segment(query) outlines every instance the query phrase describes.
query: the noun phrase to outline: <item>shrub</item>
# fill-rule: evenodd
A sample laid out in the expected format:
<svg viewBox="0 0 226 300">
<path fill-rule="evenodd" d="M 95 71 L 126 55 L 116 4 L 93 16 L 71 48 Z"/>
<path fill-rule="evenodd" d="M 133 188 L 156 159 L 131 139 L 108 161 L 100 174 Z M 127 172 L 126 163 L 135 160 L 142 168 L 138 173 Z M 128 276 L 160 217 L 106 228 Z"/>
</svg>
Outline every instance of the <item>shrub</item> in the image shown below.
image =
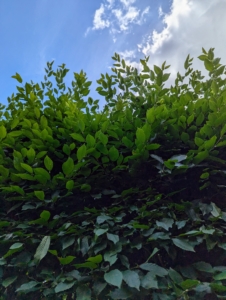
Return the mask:
<svg viewBox="0 0 226 300">
<path fill-rule="evenodd" d="M 152 71 L 147 64 L 148 58 L 141 60 L 142 72 L 129 66 L 116 53 L 113 58 L 116 62 L 110 75 L 101 75 L 97 92 L 106 98 L 106 106 L 99 112 L 98 102 L 90 97 L 85 101 L 91 83 L 84 72 L 75 73 L 71 88 L 66 89 L 64 78 L 68 71 L 64 64 L 54 71 L 51 63 L 47 63 L 46 75 L 42 84 L 27 83 L 23 84 L 19 73 L 13 76 L 21 85 L 17 87 L 17 94 L 8 99 L 8 107 L 1 107 L 0 135 L 0 283 L 0 299 L 76 299 L 80 300 L 99 299 L 152 299 L 156 300 L 179 299 L 215 299 L 226 296 L 226 219 L 225 198 L 226 93 L 225 66 L 220 65 L 220 59 L 214 57 L 213 48 L 207 52 L 203 49 L 201 59 L 210 75 L 207 80 L 198 71 L 193 71 L 189 55 L 184 63 L 185 75 L 178 74 L 174 85 L 169 88 L 164 86 L 170 75 L 165 71 L 168 67 L 164 62 L 161 67 L 154 66 Z M 49 81 L 52 76 L 56 81 Z"/>
</svg>

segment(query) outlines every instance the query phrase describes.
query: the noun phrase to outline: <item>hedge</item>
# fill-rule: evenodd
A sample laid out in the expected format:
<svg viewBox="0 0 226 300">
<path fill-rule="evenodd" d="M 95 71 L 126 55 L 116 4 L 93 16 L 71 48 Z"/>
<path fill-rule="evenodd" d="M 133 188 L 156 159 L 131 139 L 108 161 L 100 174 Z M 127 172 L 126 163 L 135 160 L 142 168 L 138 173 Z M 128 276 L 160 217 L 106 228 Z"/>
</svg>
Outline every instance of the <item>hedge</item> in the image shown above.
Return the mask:
<svg viewBox="0 0 226 300">
<path fill-rule="evenodd" d="M 203 49 L 200 58 L 209 74 L 206 79 L 198 70 L 192 70 L 192 58 L 188 56 L 184 65 L 185 71 L 183 75 L 178 73 L 173 85 L 167 87 L 169 75 L 165 61 L 161 67 L 154 65 L 152 70 L 146 56 L 141 62 L 142 70 L 130 67 L 116 53 L 113 58 L 114 62 L 111 74 L 101 74 L 97 89 L 98 93 L 105 97 L 106 103 L 103 109 L 99 111 L 99 101 L 88 97 L 91 83 L 84 72 L 76 73 L 70 88 L 66 88 L 64 80 L 68 70 L 64 64 L 53 70 L 53 63 L 47 63 L 45 79 L 40 83 L 24 83 L 18 72 L 13 76 L 19 83 L 16 94 L 8 98 L 8 105 L 0 108 L 0 299 L 14 300 L 41 299 L 76 299 L 80 300 L 137 299 L 169 300 L 178 299 L 226 299 L 226 172 L 225 168 L 226 152 L 226 91 L 225 66 L 220 64 L 220 59 L 214 57 L 214 48 L 207 51 Z"/>
</svg>

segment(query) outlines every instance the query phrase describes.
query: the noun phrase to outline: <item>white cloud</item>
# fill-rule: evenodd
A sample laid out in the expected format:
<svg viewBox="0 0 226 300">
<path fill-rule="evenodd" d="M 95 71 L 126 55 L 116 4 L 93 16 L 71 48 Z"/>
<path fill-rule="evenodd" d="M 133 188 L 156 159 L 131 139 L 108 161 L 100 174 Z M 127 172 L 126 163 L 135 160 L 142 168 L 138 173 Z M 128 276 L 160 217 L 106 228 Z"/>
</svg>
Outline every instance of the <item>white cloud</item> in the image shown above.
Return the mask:
<svg viewBox="0 0 226 300">
<path fill-rule="evenodd" d="M 132 7 L 128 7 L 128 9 L 124 15 L 123 12 L 123 11 L 119 9 L 112 10 L 115 15 L 118 21 L 119 26 L 121 31 L 125 31 L 128 30 L 130 22 L 131 23 L 135 23 L 138 21 L 139 13 L 140 12 L 136 7 L 130 6 Z"/>
<path fill-rule="evenodd" d="M 150 57 L 149 62 L 152 67 L 153 64 L 160 65 L 165 61 L 172 66 L 170 70 L 173 78 L 176 75 L 177 71 L 184 73 L 183 68 L 184 62 L 188 54 L 192 57 L 194 57 L 194 69 L 204 70 L 203 67 L 203 63 L 196 58 L 201 54 L 202 47 L 208 50 L 213 46 L 215 49 L 215 57 L 222 57 L 222 63 L 226 64 L 225 50 L 226 38 L 225 30 L 226 26 L 226 20 L 225 16 L 226 6 L 226 1 L 218 0 L 210 0 L 206 1 L 200 0 L 173 0 L 171 7 L 169 12 L 165 13 L 159 7 L 159 14 L 163 27 L 160 31 L 155 29 L 148 33 L 148 32 L 141 38 L 141 42 L 137 46 L 137 51 L 141 52 L 145 55 Z"/>
<path fill-rule="evenodd" d="M 109 27 L 109 31 L 113 36 L 113 40 L 116 41 L 116 35 L 122 32 L 127 32 L 131 29 L 133 24 L 140 25 L 145 21 L 145 17 L 149 12 L 150 6 L 146 7 L 142 12 L 137 6 L 133 5 L 137 0 L 104 0 L 104 2 L 100 4 L 100 8 L 95 11 L 92 30 L 102 30 Z M 91 28 L 88 28 L 85 34 L 86 36 L 90 32 Z"/>
<path fill-rule="evenodd" d="M 120 0 L 120 2 L 124 4 L 124 6 L 128 7 L 135 2 L 137 1 L 135 0 Z"/>
<path fill-rule="evenodd" d="M 105 7 L 102 3 L 100 7 L 100 8 L 95 11 L 95 13 L 93 23 L 93 29 L 103 29 L 110 26 L 110 24 L 109 20 L 105 19 L 104 20 Z M 110 3 L 111 5 L 111 2 Z"/>
</svg>

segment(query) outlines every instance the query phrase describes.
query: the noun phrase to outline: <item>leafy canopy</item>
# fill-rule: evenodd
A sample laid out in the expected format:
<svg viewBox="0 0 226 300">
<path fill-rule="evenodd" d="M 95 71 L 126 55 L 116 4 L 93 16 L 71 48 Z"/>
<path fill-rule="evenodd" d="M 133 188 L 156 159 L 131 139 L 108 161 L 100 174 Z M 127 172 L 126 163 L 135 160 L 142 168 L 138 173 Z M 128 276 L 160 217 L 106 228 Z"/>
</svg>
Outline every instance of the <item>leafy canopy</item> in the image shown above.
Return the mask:
<svg viewBox="0 0 226 300">
<path fill-rule="evenodd" d="M 19 83 L 16 94 L 8 98 L 8 105 L 0 108 L 0 299 L 77 299 L 81 300 L 102 299 L 168 299 L 213 299 L 226 296 L 226 237 L 225 233 L 226 213 L 225 203 L 226 89 L 225 68 L 214 55 L 214 49 L 203 50 L 200 59 L 209 73 L 207 80 L 198 70 L 192 70 L 192 59 L 188 56 L 184 64 L 185 74 L 177 74 L 174 85 L 168 88 L 164 86 L 170 76 L 167 65 L 149 67 L 148 58 L 141 59 L 142 71 L 130 67 L 115 53 L 112 74 L 101 74 L 96 91 L 107 99 L 103 110 L 99 112 L 99 101 L 88 97 L 91 83 L 84 72 L 74 73 L 74 80 L 70 88 L 66 88 L 64 79 L 68 71 L 64 64 L 53 70 L 53 63 L 47 63 L 46 74 L 42 83 L 24 83 L 18 72 L 13 76 Z"/>
</svg>

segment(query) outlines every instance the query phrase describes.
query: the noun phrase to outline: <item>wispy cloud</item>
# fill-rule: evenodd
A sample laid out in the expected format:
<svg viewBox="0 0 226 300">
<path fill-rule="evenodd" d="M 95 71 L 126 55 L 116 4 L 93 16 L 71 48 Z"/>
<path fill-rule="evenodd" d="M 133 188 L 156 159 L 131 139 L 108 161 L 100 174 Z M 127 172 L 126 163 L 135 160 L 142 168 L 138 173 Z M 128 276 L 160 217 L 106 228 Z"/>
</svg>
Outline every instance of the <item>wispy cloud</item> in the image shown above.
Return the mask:
<svg viewBox="0 0 226 300">
<path fill-rule="evenodd" d="M 101 4 L 100 8 L 95 11 L 95 13 L 93 23 L 93 28 L 94 30 L 103 29 L 110 26 L 110 23 L 108 19 L 105 19 L 105 8 L 106 6 L 102 4 Z M 111 3 L 110 4 L 111 6 Z"/>
<path fill-rule="evenodd" d="M 162 29 L 158 30 L 153 28 L 150 32 L 146 32 L 141 38 L 141 42 L 135 47 L 129 48 L 148 56 L 150 56 L 150 65 L 154 64 L 159 65 L 165 60 L 172 66 L 170 70 L 173 78 L 176 74 L 178 70 L 183 73 L 183 64 L 186 57 L 189 53 L 192 57 L 196 57 L 202 53 L 200 53 L 203 46 L 207 50 L 212 47 L 215 47 L 217 56 L 222 58 L 222 63 L 226 64 L 226 60 L 224 51 L 226 40 L 225 30 L 226 26 L 226 19 L 223 14 L 226 10 L 226 2 L 219 0 L 210 0 L 206 2 L 202 0 L 173 0 L 170 9 L 166 14 L 160 6 L 158 11 L 161 23 L 162 21 Z M 199 69 L 204 71 L 202 62 L 196 59 L 194 62 L 194 68 Z"/>
<path fill-rule="evenodd" d="M 112 34 L 114 40 L 116 39 L 116 35 L 122 32 L 127 33 L 129 32 L 133 25 L 140 25 L 145 21 L 145 17 L 149 12 L 150 6 L 146 7 L 142 12 L 137 6 L 133 5 L 137 0 L 105 0 L 100 6 L 100 8 L 95 11 L 93 22 L 93 26 L 87 29 L 86 34 L 92 30 L 102 30 L 108 28 L 110 33 Z"/>
</svg>

